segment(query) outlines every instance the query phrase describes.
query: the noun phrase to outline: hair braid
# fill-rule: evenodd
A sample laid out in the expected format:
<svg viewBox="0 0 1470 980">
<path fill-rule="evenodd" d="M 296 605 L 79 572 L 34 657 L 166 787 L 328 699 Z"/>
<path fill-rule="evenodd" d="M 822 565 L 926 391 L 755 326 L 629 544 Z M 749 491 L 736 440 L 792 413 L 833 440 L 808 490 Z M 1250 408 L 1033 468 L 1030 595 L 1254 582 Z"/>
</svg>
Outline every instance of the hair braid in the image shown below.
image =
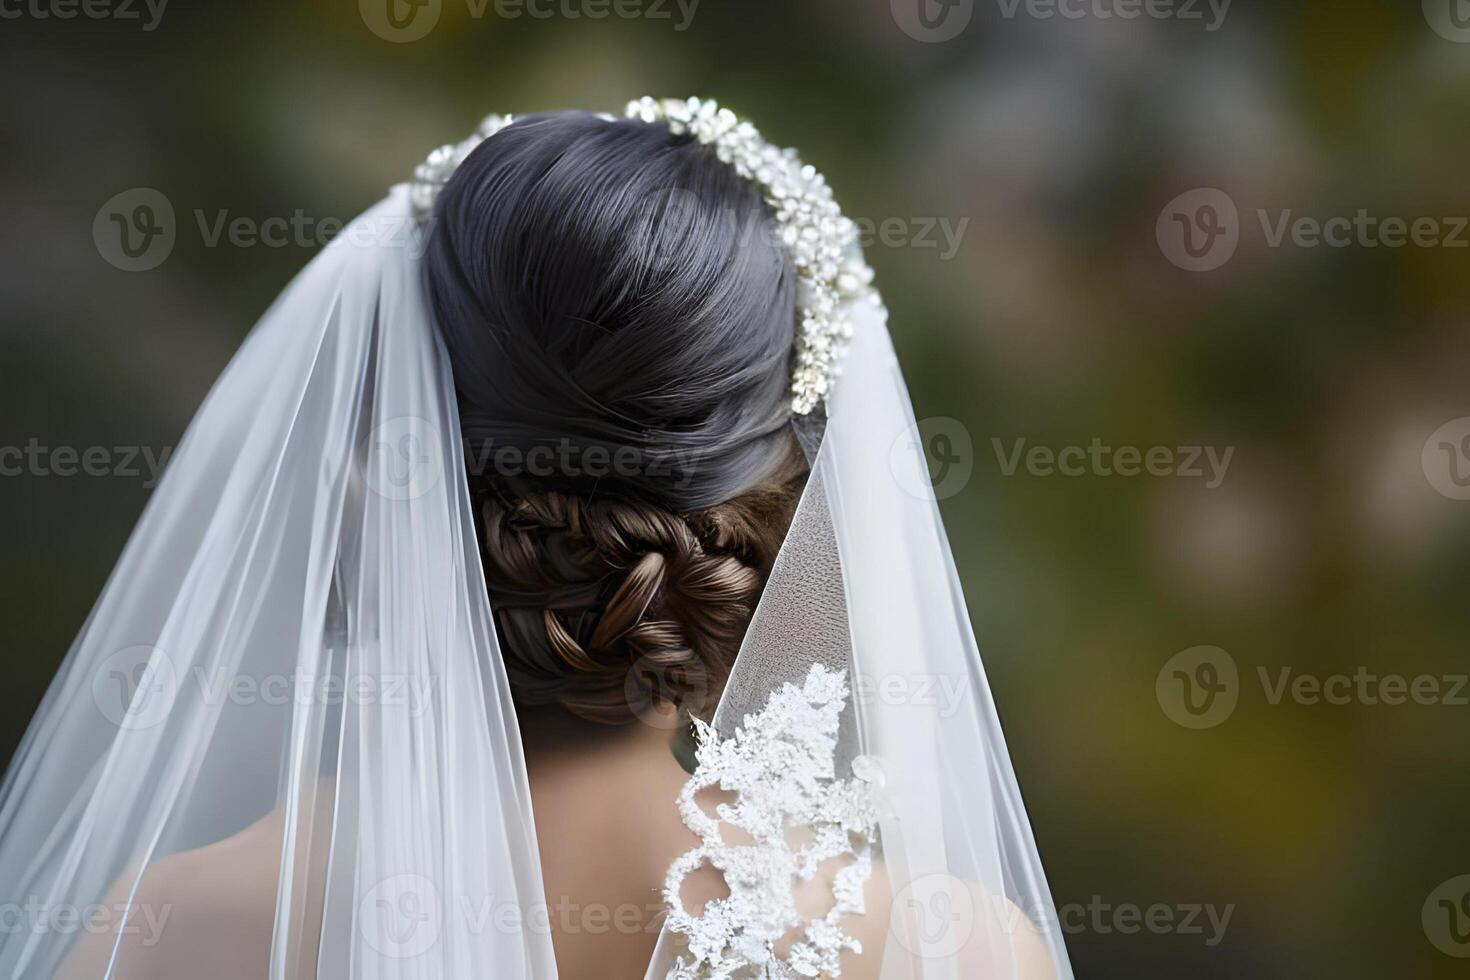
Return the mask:
<svg viewBox="0 0 1470 980">
<path fill-rule="evenodd" d="M 558 704 L 588 720 L 620 725 L 635 718 L 636 705 L 665 697 L 696 713 L 710 709 L 727 676 L 796 503 L 803 467 L 793 459 L 780 480 L 719 505 L 685 515 L 626 500 L 581 498 L 553 490 L 516 497 L 486 486 L 479 493 L 484 567 L 513 692 L 523 706 Z"/>
</svg>

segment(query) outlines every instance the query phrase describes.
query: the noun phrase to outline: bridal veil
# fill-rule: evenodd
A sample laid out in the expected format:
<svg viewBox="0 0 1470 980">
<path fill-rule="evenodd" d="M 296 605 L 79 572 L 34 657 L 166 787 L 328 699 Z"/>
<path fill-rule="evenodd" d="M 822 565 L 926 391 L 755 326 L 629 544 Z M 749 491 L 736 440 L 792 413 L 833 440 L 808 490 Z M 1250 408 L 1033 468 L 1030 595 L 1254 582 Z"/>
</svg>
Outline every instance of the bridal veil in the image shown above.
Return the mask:
<svg viewBox="0 0 1470 980">
<path fill-rule="evenodd" d="M 267 947 L 271 980 L 501 980 L 556 977 L 523 753 L 479 562 L 451 375 L 424 296 L 419 230 L 408 187 L 398 187 L 316 256 L 261 320 L 200 408 L 0 786 L 0 878 L 11 915 L 0 931 L 0 978 L 227 977 L 234 943 Z M 827 401 L 826 430 L 812 444 L 812 476 L 709 732 L 733 740 L 749 719 L 815 676 L 841 677 L 827 761 L 833 779 L 859 778 L 869 790 L 877 826 L 871 854 L 891 892 L 881 976 L 894 980 L 1071 977 L 1057 920 L 981 663 L 880 306 L 858 315 L 843 374 Z M 687 937 L 667 928 L 648 976 L 720 976 L 692 962 Z M 172 907 L 169 888 L 183 874 L 219 896 L 206 907 Z M 268 842 L 269 861 L 243 863 L 231 843 L 247 836 Z M 808 977 L 775 960 L 730 977 Z"/>
</svg>

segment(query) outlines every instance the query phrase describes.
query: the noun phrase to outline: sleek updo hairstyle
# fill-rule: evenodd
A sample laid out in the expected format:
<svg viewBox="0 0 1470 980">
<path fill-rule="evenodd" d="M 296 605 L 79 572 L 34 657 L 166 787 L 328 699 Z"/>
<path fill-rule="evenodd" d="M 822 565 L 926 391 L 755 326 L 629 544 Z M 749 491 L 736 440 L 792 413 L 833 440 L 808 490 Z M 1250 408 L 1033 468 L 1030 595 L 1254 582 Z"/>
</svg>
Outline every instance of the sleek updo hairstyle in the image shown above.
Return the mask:
<svg viewBox="0 0 1470 980">
<path fill-rule="evenodd" d="M 526 117 L 486 140 L 467 157 L 438 196 L 426 261 L 430 298 L 453 368 L 488 585 L 513 696 L 523 706 L 559 705 L 584 719 L 615 724 L 631 721 L 645 703 L 670 699 L 699 714 L 717 699 L 792 515 L 807 467 L 789 428 L 789 377 L 795 313 L 794 276 L 758 190 L 706 147 L 661 125 L 563 111 Z"/>
</svg>

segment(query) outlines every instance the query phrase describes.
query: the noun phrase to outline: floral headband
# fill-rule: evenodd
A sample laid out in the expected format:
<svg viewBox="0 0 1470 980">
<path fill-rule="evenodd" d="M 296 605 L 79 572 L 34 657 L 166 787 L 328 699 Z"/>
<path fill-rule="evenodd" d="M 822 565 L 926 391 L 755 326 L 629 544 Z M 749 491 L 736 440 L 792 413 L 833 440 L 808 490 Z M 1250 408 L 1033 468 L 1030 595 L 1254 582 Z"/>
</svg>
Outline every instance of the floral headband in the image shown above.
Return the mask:
<svg viewBox="0 0 1470 980">
<path fill-rule="evenodd" d="M 810 414 L 831 390 L 851 329 L 855 304 L 863 303 L 882 308 L 882 301 L 873 285 L 873 273 L 858 248 L 856 225 L 842 214 L 823 175 L 803 163 L 794 149 L 776 147 L 763 139 L 755 127 L 711 100 L 661 100 L 645 97 L 628 104 L 626 117 L 648 123 L 665 123 L 674 135 L 690 135 L 702 144 L 713 147 L 718 157 L 756 185 L 777 221 L 781 241 L 793 263 L 798 282 L 795 357 L 791 387 L 791 410 L 798 415 Z M 415 171 L 411 191 L 416 214 L 425 221 L 432 213 L 437 196 L 462 161 L 486 139 L 515 122 L 511 115 L 490 115 L 469 139 L 435 149 Z"/>
</svg>

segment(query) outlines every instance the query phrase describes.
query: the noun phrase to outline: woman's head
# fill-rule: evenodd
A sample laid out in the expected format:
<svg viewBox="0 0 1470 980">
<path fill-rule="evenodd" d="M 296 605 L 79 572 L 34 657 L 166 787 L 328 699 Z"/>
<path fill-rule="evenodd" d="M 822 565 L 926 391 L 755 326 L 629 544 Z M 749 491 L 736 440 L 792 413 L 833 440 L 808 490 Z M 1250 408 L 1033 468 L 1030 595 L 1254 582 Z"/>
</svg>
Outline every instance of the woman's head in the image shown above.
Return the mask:
<svg viewBox="0 0 1470 980">
<path fill-rule="evenodd" d="M 574 112 L 526 117 L 482 143 L 459 167 L 437 201 L 427 260 L 428 288 L 455 376 L 472 483 L 480 509 L 485 568 L 513 690 L 523 705 L 560 704 L 582 716 L 612 722 L 627 720 L 650 684 L 700 710 L 723 682 L 793 509 L 803 467 L 790 435 L 788 387 L 794 317 L 794 280 L 758 191 L 706 147 L 663 126 Z"/>
</svg>

